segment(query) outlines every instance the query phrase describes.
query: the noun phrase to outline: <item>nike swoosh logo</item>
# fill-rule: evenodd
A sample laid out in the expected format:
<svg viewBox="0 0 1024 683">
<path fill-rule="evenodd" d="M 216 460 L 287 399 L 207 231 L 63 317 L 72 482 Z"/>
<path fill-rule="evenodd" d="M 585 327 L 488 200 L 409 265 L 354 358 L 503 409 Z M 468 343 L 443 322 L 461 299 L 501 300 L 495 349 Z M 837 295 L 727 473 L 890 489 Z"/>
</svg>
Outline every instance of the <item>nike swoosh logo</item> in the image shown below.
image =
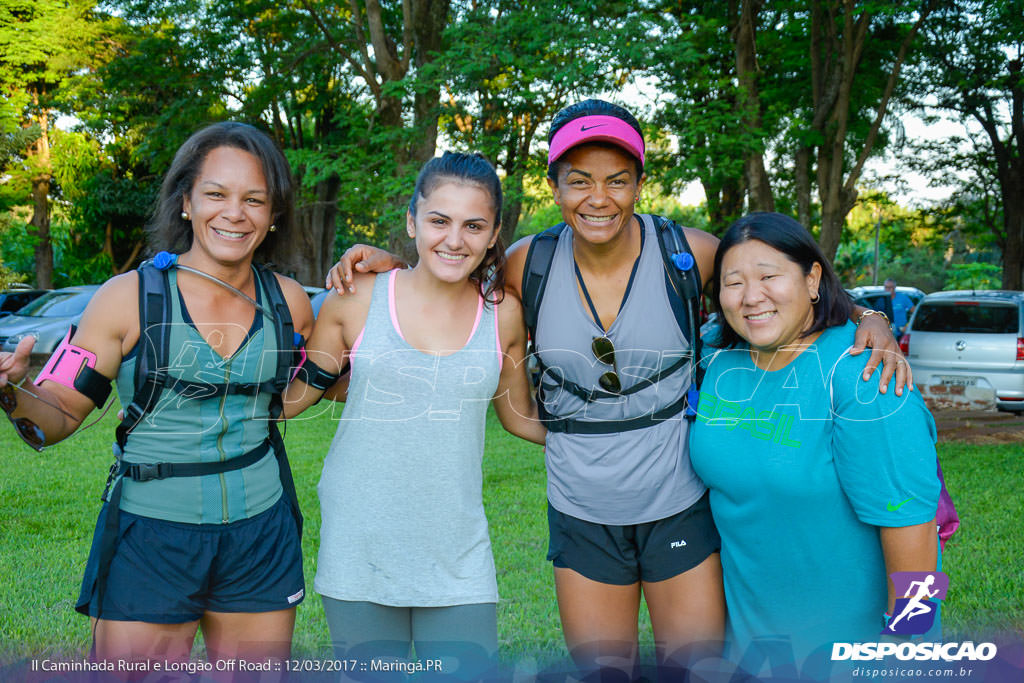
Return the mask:
<svg viewBox="0 0 1024 683">
<path fill-rule="evenodd" d="M 592 129 L 608 125 L 609 124 L 596 124 L 589 127 L 581 125 L 580 131 L 585 132 Z"/>
<path fill-rule="evenodd" d="M 915 498 L 911 497 L 902 502 L 895 506 L 892 502 L 887 503 L 887 511 L 893 512 L 898 510 L 904 505 Z"/>
</svg>

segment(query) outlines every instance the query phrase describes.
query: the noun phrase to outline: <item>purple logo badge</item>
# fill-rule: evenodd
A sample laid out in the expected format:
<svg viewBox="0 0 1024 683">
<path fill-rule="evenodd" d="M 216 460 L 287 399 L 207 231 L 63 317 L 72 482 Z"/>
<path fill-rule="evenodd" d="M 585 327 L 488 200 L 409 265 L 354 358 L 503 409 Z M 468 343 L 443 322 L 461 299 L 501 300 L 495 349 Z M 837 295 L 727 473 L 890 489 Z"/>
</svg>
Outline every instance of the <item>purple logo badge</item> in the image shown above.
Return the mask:
<svg viewBox="0 0 1024 683">
<path fill-rule="evenodd" d="M 925 633 L 933 626 L 938 606 L 938 601 L 946 597 L 949 581 L 948 576 L 941 572 L 897 572 L 890 575 L 893 581 L 895 593 L 898 597 L 895 601 L 893 612 L 881 634 L 919 635 Z"/>
</svg>

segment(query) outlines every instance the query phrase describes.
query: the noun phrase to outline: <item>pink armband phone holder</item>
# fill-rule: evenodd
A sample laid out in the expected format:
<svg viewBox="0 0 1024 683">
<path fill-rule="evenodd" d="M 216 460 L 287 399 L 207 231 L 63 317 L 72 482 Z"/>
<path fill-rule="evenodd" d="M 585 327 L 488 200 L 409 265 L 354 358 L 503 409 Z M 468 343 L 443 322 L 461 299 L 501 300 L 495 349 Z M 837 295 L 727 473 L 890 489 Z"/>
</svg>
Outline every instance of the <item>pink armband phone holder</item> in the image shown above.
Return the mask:
<svg viewBox="0 0 1024 683">
<path fill-rule="evenodd" d="M 70 343 L 70 338 L 76 329 L 72 326 L 65 337 L 58 346 L 34 382 L 38 384 L 45 380 L 51 380 L 70 388 L 76 390 L 75 381 L 84 366 L 95 368 L 97 358 L 94 353 Z"/>
</svg>

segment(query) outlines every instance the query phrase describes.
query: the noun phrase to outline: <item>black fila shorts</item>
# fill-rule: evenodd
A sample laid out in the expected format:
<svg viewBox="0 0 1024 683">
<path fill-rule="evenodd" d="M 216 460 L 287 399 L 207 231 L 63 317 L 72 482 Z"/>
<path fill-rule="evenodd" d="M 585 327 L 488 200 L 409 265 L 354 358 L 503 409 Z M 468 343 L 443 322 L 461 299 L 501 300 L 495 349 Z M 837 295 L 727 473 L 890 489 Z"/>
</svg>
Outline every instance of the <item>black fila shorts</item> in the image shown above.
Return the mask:
<svg viewBox="0 0 1024 683">
<path fill-rule="evenodd" d="M 558 568 L 569 568 L 592 580 L 607 584 L 630 585 L 639 581 L 654 582 L 669 579 L 697 566 L 713 553 L 719 552 L 721 541 L 711 515 L 708 491 L 689 508 L 669 517 L 647 523 L 624 525 L 605 525 L 582 520 L 557 511 L 548 503 L 549 547 L 547 558 Z"/>
</svg>

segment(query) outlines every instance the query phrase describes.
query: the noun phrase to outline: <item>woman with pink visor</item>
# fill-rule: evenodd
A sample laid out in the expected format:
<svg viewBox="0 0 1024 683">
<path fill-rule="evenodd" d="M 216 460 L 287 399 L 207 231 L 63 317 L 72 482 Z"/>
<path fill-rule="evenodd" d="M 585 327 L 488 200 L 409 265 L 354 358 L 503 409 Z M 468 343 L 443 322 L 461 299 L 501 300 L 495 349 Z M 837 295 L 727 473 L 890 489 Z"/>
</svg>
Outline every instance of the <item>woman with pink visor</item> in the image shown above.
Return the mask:
<svg viewBox="0 0 1024 683">
<path fill-rule="evenodd" d="M 691 332 L 677 324 L 657 232 L 664 219 L 634 212 L 644 186 L 645 143 L 638 121 L 626 109 L 601 100 L 585 100 L 558 112 L 550 131 L 547 180 L 564 221 L 541 237 L 528 235 L 509 249 L 506 292 L 523 299 L 532 245 L 544 238 L 555 242 L 535 320 L 533 346 L 541 371 L 538 389 L 540 413 L 548 430 L 546 445 L 549 546 L 564 638 L 575 663 L 583 675 L 615 668 L 632 677 L 637 662 L 640 598 L 649 608 L 659 666 L 670 671 L 719 652 L 725 621 L 718 534 L 711 519 L 706 488 L 689 464 L 687 394 L 693 385 Z M 331 273 L 328 285 L 351 291 L 352 271 L 382 271 L 400 264 L 397 258 L 373 247 L 359 246 L 350 249 Z M 699 230 L 684 228 L 687 273 L 702 287 L 710 277 L 718 238 Z M 876 346 L 866 369 L 874 370 L 883 352 L 898 350 L 886 324 L 870 315 L 858 332 L 858 344 Z M 892 364 L 885 379 L 907 366 Z M 901 372 L 896 381 L 901 387 L 907 376 Z"/>
</svg>

